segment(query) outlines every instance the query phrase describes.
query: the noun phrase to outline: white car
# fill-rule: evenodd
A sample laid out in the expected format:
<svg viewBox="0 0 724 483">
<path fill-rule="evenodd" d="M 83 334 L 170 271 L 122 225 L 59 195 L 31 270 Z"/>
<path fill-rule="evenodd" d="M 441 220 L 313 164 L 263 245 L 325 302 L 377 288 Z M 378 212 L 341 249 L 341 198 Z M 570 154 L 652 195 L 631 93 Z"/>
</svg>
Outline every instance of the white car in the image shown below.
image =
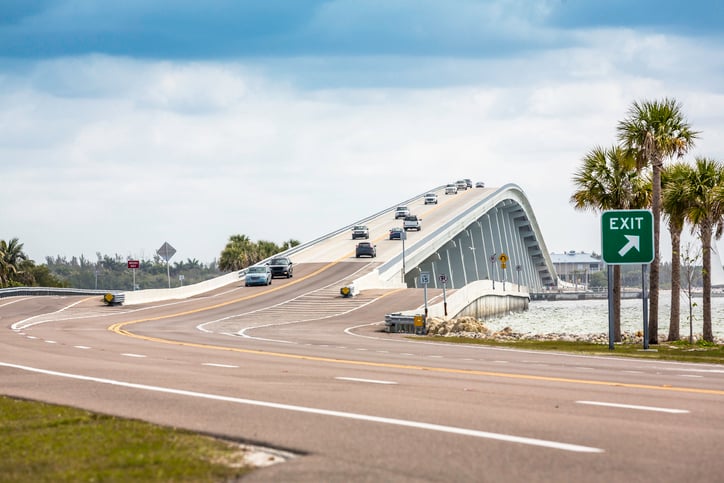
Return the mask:
<svg viewBox="0 0 724 483">
<path fill-rule="evenodd" d="M 410 214 L 410 209 L 406 206 L 398 206 L 395 211 L 395 219 L 404 218 Z"/>
<path fill-rule="evenodd" d="M 424 203 L 425 205 L 430 204 L 436 204 L 438 203 L 438 199 L 437 194 L 433 193 L 426 193 L 424 197 Z"/>
<path fill-rule="evenodd" d="M 457 186 L 454 184 L 448 184 L 445 189 L 445 193 L 446 195 L 457 194 Z"/>
<path fill-rule="evenodd" d="M 410 230 L 414 230 L 421 231 L 421 223 L 422 219 L 415 215 L 406 216 L 403 222 L 403 229 L 406 231 Z"/>
</svg>

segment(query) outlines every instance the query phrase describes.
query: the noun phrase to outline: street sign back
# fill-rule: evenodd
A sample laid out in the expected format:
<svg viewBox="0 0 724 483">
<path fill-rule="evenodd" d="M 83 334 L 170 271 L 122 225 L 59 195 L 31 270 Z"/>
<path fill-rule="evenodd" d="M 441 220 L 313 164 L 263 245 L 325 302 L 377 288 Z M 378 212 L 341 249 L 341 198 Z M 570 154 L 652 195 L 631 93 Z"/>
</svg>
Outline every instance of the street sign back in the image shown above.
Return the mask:
<svg viewBox="0 0 724 483">
<path fill-rule="evenodd" d="M 653 216 L 650 210 L 612 210 L 603 212 L 601 220 L 602 257 L 604 262 L 611 265 L 634 264 L 648 264 L 652 262 L 654 257 L 653 228 Z"/>
</svg>

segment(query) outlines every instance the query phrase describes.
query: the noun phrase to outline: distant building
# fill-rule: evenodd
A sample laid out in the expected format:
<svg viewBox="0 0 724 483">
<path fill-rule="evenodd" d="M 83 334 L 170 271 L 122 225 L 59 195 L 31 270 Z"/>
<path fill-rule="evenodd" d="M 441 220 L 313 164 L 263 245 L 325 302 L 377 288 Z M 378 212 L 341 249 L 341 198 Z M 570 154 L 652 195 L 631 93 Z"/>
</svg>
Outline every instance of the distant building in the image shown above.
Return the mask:
<svg viewBox="0 0 724 483">
<path fill-rule="evenodd" d="M 570 251 L 561 254 L 551 253 L 550 256 L 555 269 L 560 280 L 566 283 L 576 285 L 588 286 L 590 274 L 604 270 L 604 264 L 600 257 L 596 259 L 593 254 L 582 252 Z"/>
</svg>

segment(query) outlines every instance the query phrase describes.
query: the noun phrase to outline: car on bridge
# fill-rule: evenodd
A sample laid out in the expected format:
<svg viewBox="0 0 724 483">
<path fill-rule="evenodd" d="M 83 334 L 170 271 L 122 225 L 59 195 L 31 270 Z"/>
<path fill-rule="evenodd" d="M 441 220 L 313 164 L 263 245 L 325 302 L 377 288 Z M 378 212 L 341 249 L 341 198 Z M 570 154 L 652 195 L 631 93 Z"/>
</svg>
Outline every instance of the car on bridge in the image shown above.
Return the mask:
<svg viewBox="0 0 724 483">
<path fill-rule="evenodd" d="M 425 205 L 430 204 L 436 204 L 438 203 L 438 199 L 437 194 L 433 193 L 426 193 L 424 197 L 424 203 Z"/>
<path fill-rule="evenodd" d="M 376 246 L 369 242 L 361 242 L 356 245 L 355 257 L 358 258 L 365 256 L 372 257 L 372 258 L 376 257 Z"/>
<path fill-rule="evenodd" d="M 275 276 L 282 277 L 291 278 L 293 275 L 293 264 L 291 260 L 287 257 L 273 257 L 268 263 L 271 273 L 272 278 L 277 277 Z"/>
<path fill-rule="evenodd" d="M 446 195 L 457 194 L 458 190 L 456 185 L 454 184 L 448 184 L 445 189 L 445 193 Z"/>
<path fill-rule="evenodd" d="M 267 265 L 260 265 L 258 266 L 252 266 L 248 268 L 245 277 L 245 286 L 260 285 L 271 285 L 272 281 L 272 277 L 270 267 Z"/>
<path fill-rule="evenodd" d="M 458 190 L 459 191 L 463 190 L 467 190 L 467 188 L 468 186 L 466 181 L 464 180 L 459 180 L 455 183 Z"/>
<path fill-rule="evenodd" d="M 404 230 L 402 227 L 393 227 L 389 232 L 389 239 L 392 240 L 399 240 L 403 238 Z"/>
<path fill-rule="evenodd" d="M 410 215 L 405 218 L 403 225 L 403 229 L 406 231 L 410 230 L 414 230 L 421 231 L 421 224 L 422 218 L 420 218 L 416 215 Z"/>
<path fill-rule="evenodd" d="M 357 238 L 369 239 L 369 230 L 367 226 L 363 225 L 357 225 L 352 228 L 352 239 L 359 239 Z"/>
<path fill-rule="evenodd" d="M 409 207 L 405 206 L 398 206 L 395 211 L 395 219 L 397 219 L 404 218 L 410 214 L 410 210 Z"/>
<path fill-rule="evenodd" d="M 481 181 L 479 181 L 475 183 L 475 187 L 478 188 L 485 188 L 485 183 Z"/>
</svg>

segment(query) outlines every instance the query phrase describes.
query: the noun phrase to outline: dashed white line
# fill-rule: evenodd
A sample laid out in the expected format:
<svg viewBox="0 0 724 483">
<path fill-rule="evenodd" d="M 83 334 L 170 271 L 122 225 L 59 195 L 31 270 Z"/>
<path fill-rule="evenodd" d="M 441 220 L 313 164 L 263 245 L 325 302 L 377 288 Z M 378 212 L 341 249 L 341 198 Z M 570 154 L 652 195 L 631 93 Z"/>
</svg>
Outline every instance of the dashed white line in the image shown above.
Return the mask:
<svg viewBox="0 0 724 483">
<path fill-rule="evenodd" d="M 126 382 L 117 380 L 54 371 L 9 363 L 0 362 L 0 366 L 6 367 L 53 376 L 142 390 L 211 400 L 311 414 L 391 425 L 452 434 L 548 448 L 558 450 L 582 453 L 604 453 L 604 449 L 554 441 L 477 430 L 459 427 L 407 420 L 340 411 L 255 400 L 184 390 Z"/>
<path fill-rule="evenodd" d="M 123 353 L 120 355 L 128 357 L 140 358 L 144 358 L 147 356 L 145 355 L 130 353 Z"/>
<path fill-rule="evenodd" d="M 335 377 L 335 379 L 340 380 L 356 382 L 361 382 L 377 384 L 394 385 L 398 384 L 397 382 L 391 381 L 377 380 L 357 378 L 347 377 Z"/>
<path fill-rule="evenodd" d="M 705 376 L 700 375 L 688 374 L 679 374 L 678 377 L 698 378 L 702 378 Z"/>
<path fill-rule="evenodd" d="M 611 403 L 595 401 L 576 401 L 576 403 L 581 404 L 618 408 L 639 410 L 670 413 L 675 414 L 683 414 L 690 412 L 687 410 L 666 408 L 646 406 Z"/>
<path fill-rule="evenodd" d="M 48 343 L 49 344 L 55 344 L 58 342 L 51 340 L 45 340 L 44 342 Z"/>
<path fill-rule="evenodd" d="M 237 368 L 240 366 L 234 365 L 225 364 L 213 363 L 204 363 L 201 365 L 208 366 L 226 368 Z"/>
<path fill-rule="evenodd" d="M 87 350 L 87 349 L 91 349 L 91 347 L 87 346 L 78 345 L 74 346 L 75 348 Z"/>
</svg>

